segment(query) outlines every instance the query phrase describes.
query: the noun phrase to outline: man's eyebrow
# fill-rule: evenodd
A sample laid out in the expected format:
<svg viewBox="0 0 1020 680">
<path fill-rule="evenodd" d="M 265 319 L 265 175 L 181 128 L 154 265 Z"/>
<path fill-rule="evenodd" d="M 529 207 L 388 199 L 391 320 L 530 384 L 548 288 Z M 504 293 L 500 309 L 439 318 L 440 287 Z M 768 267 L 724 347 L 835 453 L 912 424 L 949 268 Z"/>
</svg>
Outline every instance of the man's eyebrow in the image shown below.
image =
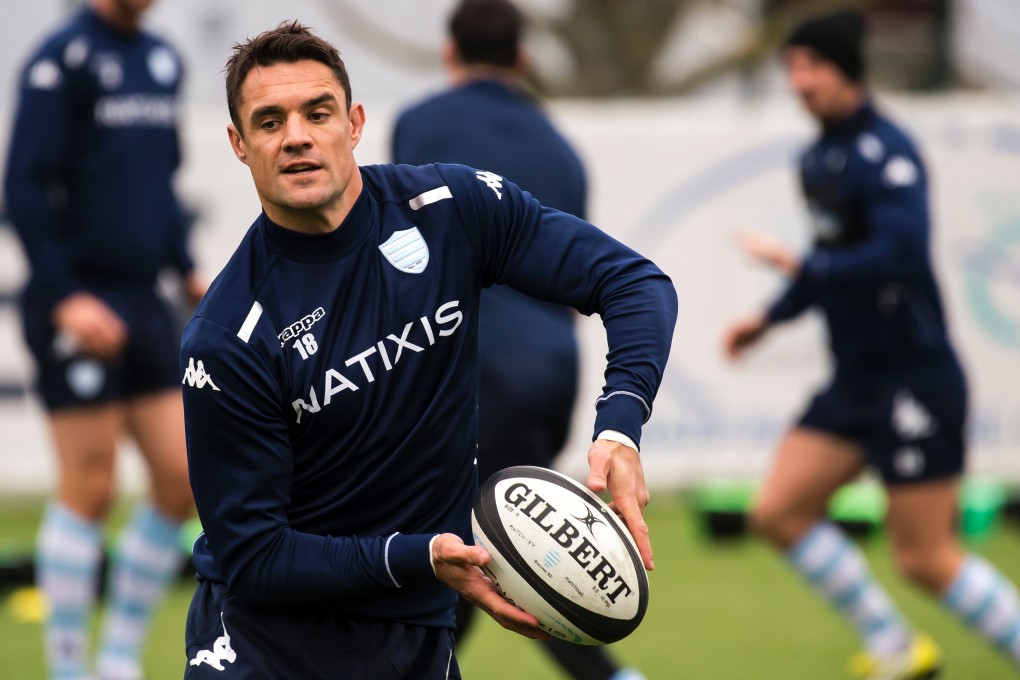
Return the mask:
<svg viewBox="0 0 1020 680">
<path fill-rule="evenodd" d="M 282 113 L 282 107 L 275 105 L 268 105 L 257 108 L 251 112 L 250 119 L 254 121 L 267 116 Z"/>
<path fill-rule="evenodd" d="M 254 121 L 267 116 L 280 114 L 284 112 L 281 106 L 273 104 L 274 105 L 266 105 L 255 109 L 251 114 L 250 119 Z M 327 92 L 306 101 L 301 108 L 306 109 L 311 109 L 328 102 L 336 103 L 338 99 L 331 93 Z"/>
<path fill-rule="evenodd" d="M 331 92 L 326 92 L 305 102 L 302 108 L 307 108 L 305 109 L 314 108 L 324 103 L 331 102 L 336 103 L 336 97 Z"/>
</svg>

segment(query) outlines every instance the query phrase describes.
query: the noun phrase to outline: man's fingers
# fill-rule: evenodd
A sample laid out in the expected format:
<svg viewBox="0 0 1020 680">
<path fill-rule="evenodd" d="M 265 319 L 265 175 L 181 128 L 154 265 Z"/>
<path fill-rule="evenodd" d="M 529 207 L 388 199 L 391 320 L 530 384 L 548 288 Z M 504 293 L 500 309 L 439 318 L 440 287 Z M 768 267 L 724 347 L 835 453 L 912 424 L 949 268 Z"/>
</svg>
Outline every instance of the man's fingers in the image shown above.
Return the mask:
<svg viewBox="0 0 1020 680">
<path fill-rule="evenodd" d="M 600 452 L 589 454 L 589 466 L 590 468 L 587 485 L 593 492 L 600 493 L 605 491 L 608 487 L 608 470 L 611 460 L 610 456 Z"/>
<path fill-rule="evenodd" d="M 439 561 L 458 566 L 474 566 L 481 567 L 487 565 L 492 559 L 483 547 L 465 545 L 460 541 L 455 542 L 449 541 L 439 546 L 435 559 Z"/>
<path fill-rule="evenodd" d="M 654 569 L 654 561 L 650 538 L 649 528 L 643 517 L 640 507 L 633 498 L 621 499 L 616 500 L 615 509 L 624 521 L 634 539 L 646 569 L 650 571 Z"/>
<path fill-rule="evenodd" d="M 502 626 L 507 629 L 532 639 L 549 639 L 549 635 L 540 629 L 538 620 L 532 615 L 511 604 L 493 590 L 477 593 L 477 604 Z"/>
</svg>

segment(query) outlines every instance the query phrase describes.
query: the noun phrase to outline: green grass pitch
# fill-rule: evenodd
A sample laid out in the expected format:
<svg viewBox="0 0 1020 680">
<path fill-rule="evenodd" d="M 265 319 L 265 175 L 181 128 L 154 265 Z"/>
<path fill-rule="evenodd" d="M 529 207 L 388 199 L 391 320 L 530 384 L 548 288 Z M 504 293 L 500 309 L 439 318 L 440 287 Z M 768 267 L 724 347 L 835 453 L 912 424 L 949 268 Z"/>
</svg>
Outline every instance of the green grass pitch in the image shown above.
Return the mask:
<svg viewBox="0 0 1020 680">
<path fill-rule="evenodd" d="M 838 680 L 845 677 L 845 659 L 857 649 L 854 635 L 825 605 L 810 594 L 777 556 L 758 541 L 747 539 L 718 543 L 704 539 L 683 500 L 661 492 L 647 511 L 658 569 L 651 576 L 651 600 L 645 621 L 632 636 L 612 647 L 620 660 L 641 670 L 652 680 L 676 678 L 696 680 Z M 1016 672 L 997 652 L 969 633 L 938 606 L 898 580 L 891 569 L 886 542 L 880 537 L 863 544 L 877 575 L 915 624 L 933 635 L 947 655 L 947 669 L 941 680 L 994 680 L 1018 677 Z M 480 618 L 480 624 L 458 654 L 465 679 L 565 678 L 545 658 L 538 646 Z M 156 619 L 145 663 L 149 680 L 181 679 L 186 661 L 182 646 L 183 623 L 193 584 L 182 580 L 172 591 Z M 0 592 L 0 676 L 20 680 L 43 678 L 39 624 L 18 622 L 7 592 Z M 0 500 L 0 551 L 30 547 L 41 508 L 39 501 Z M 1020 580 L 1020 526 L 1007 523 L 977 548 L 1016 582 Z"/>
</svg>

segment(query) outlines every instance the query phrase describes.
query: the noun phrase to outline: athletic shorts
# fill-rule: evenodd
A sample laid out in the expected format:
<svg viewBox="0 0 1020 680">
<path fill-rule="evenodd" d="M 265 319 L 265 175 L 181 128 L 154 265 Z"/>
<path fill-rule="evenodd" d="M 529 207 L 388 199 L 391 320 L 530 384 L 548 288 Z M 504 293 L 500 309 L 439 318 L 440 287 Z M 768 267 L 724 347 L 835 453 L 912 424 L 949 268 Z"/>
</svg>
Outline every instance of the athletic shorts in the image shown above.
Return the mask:
<svg viewBox="0 0 1020 680">
<path fill-rule="evenodd" d="M 167 303 L 153 291 L 145 289 L 126 289 L 93 293 L 111 307 L 128 326 L 128 340 L 123 352 L 116 360 L 105 362 L 78 354 L 57 339 L 50 308 L 34 304 L 31 298 L 23 299 L 21 307 L 24 335 L 36 365 L 35 385 L 47 410 L 51 411 L 123 400 L 180 386 L 179 355 L 180 334 L 173 313 Z"/>
<path fill-rule="evenodd" d="M 352 620 L 319 605 L 299 606 L 254 605 L 237 601 L 224 585 L 200 580 L 187 617 L 185 638 L 187 661 L 184 680 L 457 680 L 461 678 L 454 651 L 454 632 L 444 628 L 418 626 L 397 622 Z"/>
<path fill-rule="evenodd" d="M 826 432 L 857 443 L 870 463 L 877 469 L 887 484 L 900 484 L 959 476 L 963 469 L 965 456 L 964 434 L 967 406 L 967 387 L 965 377 L 955 357 L 944 355 L 937 360 L 901 367 L 877 377 L 838 379 L 814 396 L 798 424 L 802 427 Z"/>
</svg>

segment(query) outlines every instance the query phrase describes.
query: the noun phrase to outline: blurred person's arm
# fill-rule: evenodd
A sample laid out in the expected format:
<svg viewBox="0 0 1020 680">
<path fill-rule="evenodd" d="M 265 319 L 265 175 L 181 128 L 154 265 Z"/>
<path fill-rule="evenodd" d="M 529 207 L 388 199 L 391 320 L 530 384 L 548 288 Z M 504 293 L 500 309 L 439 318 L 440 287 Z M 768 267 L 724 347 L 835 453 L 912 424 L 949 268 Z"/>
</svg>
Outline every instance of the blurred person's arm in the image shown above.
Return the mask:
<svg viewBox="0 0 1020 680">
<path fill-rule="evenodd" d="M 64 170 L 68 166 L 75 104 L 74 84 L 57 50 L 44 50 L 31 60 L 21 75 L 18 100 L 11 137 L 5 180 L 5 203 L 8 214 L 21 240 L 31 267 L 36 288 L 50 304 L 55 304 L 78 290 L 80 286 L 74 275 L 70 245 L 66 237 L 66 225 L 61 224 L 63 203 L 68 198 Z"/>
<path fill-rule="evenodd" d="M 121 319 L 101 300 L 82 290 L 74 274 L 73 259 L 62 212 L 67 199 L 66 172 L 72 152 L 72 134 L 76 109 L 74 73 L 65 67 L 59 45 L 51 44 L 33 57 L 22 73 L 5 179 L 5 203 L 10 218 L 21 240 L 31 268 L 34 291 L 53 311 L 52 317 L 66 352 L 80 352 L 107 360 L 119 353 L 127 336 L 127 330 Z"/>
<path fill-rule="evenodd" d="M 882 166 L 875 165 L 872 176 L 866 178 L 863 199 L 865 206 L 865 218 L 869 227 L 867 239 L 846 248 L 817 250 L 804 261 L 804 268 L 812 279 L 838 282 L 888 280 L 901 280 L 926 269 L 928 254 L 928 223 L 925 186 L 921 169 L 915 160 L 896 154 Z"/>
</svg>

